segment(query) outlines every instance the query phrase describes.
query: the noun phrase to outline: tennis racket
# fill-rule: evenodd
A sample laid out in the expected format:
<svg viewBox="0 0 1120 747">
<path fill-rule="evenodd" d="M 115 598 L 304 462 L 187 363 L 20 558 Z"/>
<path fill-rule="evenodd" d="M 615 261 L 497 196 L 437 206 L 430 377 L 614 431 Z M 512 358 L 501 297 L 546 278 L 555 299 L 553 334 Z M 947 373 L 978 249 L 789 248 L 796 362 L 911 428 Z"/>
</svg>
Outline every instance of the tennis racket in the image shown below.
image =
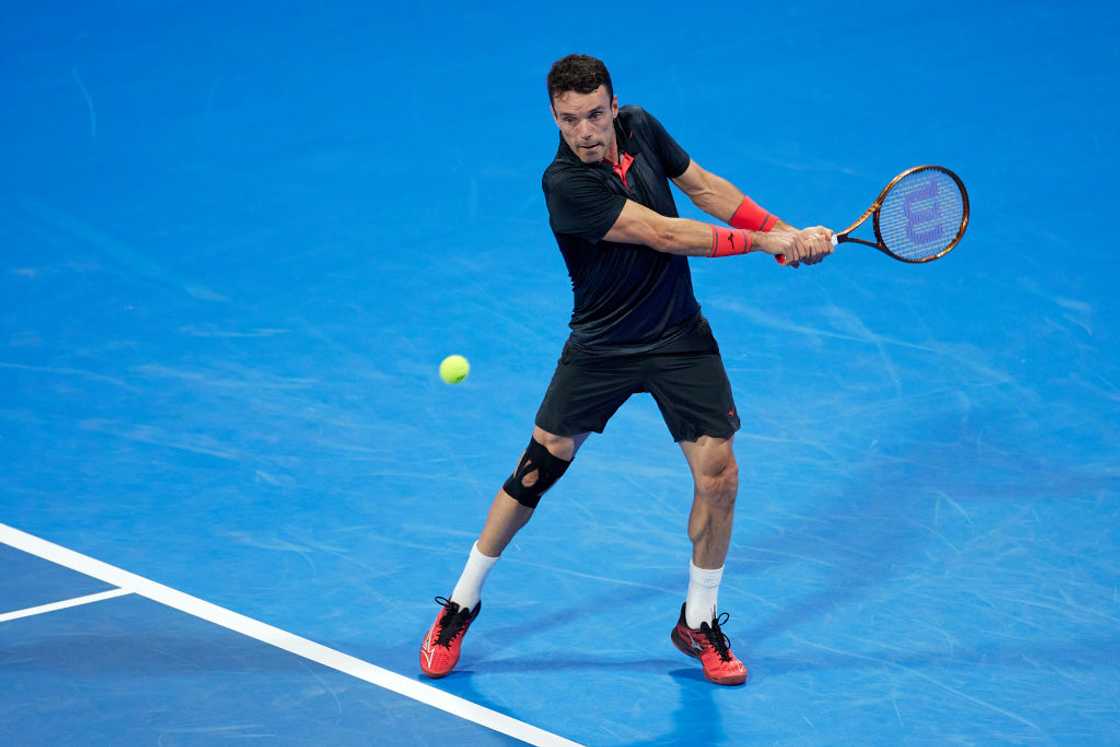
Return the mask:
<svg viewBox="0 0 1120 747">
<path fill-rule="evenodd" d="M 958 244 L 965 232 L 969 219 L 969 200 L 964 184 L 954 172 L 941 166 L 923 165 L 907 169 L 890 181 L 867 210 L 852 225 L 832 237 L 833 247 L 845 242 L 853 242 L 876 248 L 894 259 L 909 263 L 924 263 L 943 257 Z M 869 218 L 873 217 L 874 242 L 849 235 Z M 778 254 L 774 258 L 781 264 L 786 264 L 786 256 Z"/>
</svg>

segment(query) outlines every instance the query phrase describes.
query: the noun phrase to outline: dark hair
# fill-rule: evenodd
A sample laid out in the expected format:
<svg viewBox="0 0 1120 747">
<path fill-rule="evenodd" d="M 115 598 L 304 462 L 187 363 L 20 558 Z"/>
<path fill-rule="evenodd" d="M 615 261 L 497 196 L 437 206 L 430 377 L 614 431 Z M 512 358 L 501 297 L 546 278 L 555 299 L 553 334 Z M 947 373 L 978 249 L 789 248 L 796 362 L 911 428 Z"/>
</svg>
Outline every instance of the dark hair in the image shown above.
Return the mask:
<svg viewBox="0 0 1120 747">
<path fill-rule="evenodd" d="M 583 94 L 592 93 L 601 85 L 605 85 L 609 97 L 613 99 L 613 88 L 609 72 L 602 61 L 592 56 L 576 54 L 571 54 L 555 62 L 552 66 L 547 78 L 547 83 L 550 101 L 568 91 L 573 91 Z"/>
</svg>

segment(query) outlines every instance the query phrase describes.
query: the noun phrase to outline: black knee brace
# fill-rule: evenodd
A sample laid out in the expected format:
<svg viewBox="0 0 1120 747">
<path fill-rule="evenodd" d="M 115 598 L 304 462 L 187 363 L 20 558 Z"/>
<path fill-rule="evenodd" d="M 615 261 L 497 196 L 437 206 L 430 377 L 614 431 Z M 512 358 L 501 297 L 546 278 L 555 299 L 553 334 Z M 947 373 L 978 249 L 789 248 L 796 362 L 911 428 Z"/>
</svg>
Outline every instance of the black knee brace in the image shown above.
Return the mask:
<svg viewBox="0 0 1120 747">
<path fill-rule="evenodd" d="M 532 438 L 515 473 L 508 478 L 503 487 L 506 492 L 525 507 L 536 508 L 542 495 L 559 480 L 571 463 L 555 457 L 542 445 Z"/>
</svg>

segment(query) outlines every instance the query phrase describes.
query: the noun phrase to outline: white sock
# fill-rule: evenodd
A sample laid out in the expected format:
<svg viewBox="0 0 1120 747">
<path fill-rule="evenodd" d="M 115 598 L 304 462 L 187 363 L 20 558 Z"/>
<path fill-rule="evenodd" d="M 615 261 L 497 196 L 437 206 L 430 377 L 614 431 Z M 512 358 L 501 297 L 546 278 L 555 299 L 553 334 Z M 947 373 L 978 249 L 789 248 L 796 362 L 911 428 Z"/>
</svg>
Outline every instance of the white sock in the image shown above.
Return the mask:
<svg viewBox="0 0 1120 747">
<path fill-rule="evenodd" d="M 694 565 L 690 558 L 690 577 L 686 601 L 685 616 L 687 626 L 694 629 L 699 628 L 702 622 L 711 622 L 716 615 L 718 591 L 723 571 L 723 567 L 716 569 L 703 569 Z"/>
<path fill-rule="evenodd" d="M 483 584 L 489 572 L 499 558 L 484 555 L 479 549 L 476 541 L 472 547 L 469 557 L 459 580 L 452 592 L 451 600 L 468 610 L 472 610 L 479 601 Z"/>
</svg>

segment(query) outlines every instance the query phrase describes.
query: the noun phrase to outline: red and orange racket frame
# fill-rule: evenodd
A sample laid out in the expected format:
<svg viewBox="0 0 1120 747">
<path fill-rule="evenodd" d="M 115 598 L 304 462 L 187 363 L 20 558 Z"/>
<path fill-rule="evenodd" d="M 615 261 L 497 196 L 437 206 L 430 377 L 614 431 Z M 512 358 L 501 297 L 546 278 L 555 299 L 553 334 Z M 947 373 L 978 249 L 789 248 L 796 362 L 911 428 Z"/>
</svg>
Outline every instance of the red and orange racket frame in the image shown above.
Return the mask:
<svg viewBox="0 0 1120 747">
<path fill-rule="evenodd" d="M 945 167 L 934 165 L 919 165 L 907 169 L 896 176 L 883 188 L 875 200 L 861 216 L 847 228 L 831 237 L 833 246 L 848 242 L 858 243 L 878 249 L 892 258 L 906 263 L 917 264 L 929 262 L 943 257 L 959 243 L 968 226 L 970 213 L 969 197 L 963 182 L 957 174 Z M 951 178 L 960 191 L 962 206 L 962 216 L 956 235 L 941 249 L 933 254 L 917 258 L 909 258 L 892 252 L 882 237 L 879 220 L 880 210 L 888 194 L 900 181 L 913 174 L 931 170 L 940 172 Z M 875 242 L 850 236 L 852 232 L 872 216 Z M 775 259 L 781 264 L 787 264 L 784 255 L 775 255 Z"/>
</svg>

